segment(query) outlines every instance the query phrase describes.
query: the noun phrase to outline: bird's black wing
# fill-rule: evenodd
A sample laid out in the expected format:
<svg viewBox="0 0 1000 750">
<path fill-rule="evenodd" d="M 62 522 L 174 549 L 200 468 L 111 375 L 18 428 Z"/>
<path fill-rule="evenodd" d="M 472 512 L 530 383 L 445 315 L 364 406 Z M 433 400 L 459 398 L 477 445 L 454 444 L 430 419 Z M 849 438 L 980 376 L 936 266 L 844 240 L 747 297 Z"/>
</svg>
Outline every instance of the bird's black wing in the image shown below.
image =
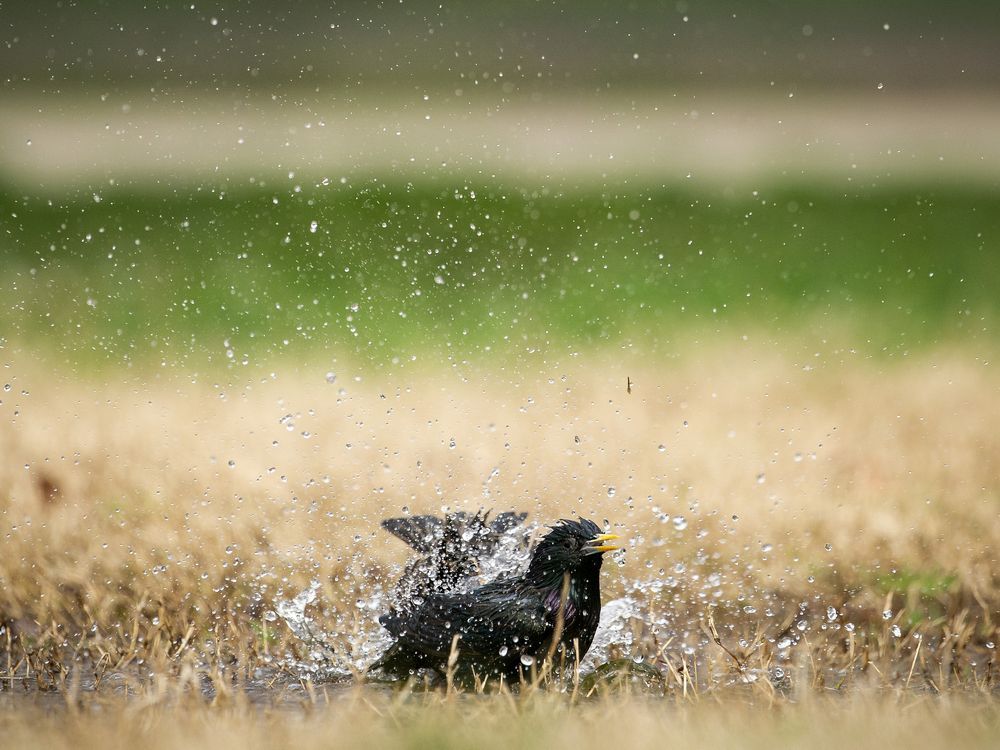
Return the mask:
<svg viewBox="0 0 1000 750">
<path fill-rule="evenodd" d="M 514 658 L 522 652 L 533 655 L 543 648 L 554 632 L 552 616 L 538 596 L 511 586 L 511 581 L 498 581 L 468 593 L 445 594 L 429 597 L 422 606 L 407 612 L 394 612 L 379 618 L 384 627 L 398 639 L 398 645 L 410 651 L 424 654 L 432 661 L 446 662 L 451 651 L 452 639 L 457 633 L 460 637 L 458 647 L 466 660 L 482 657 L 484 661 L 493 661 L 508 653 Z"/>
<path fill-rule="evenodd" d="M 414 549 L 423 553 L 430 553 L 434 547 L 436 542 L 442 536 L 442 520 L 432 515 L 419 515 L 406 517 L 389 518 L 381 521 L 382 527 L 405 542 Z"/>
<path fill-rule="evenodd" d="M 523 523 L 528 513 L 508 511 L 497 514 L 492 520 L 488 521 L 489 513 L 470 515 L 462 511 L 447 514 L 444 519 L 431 515 L 419 515 L 384 519 L 381 523 L 382 527 L 405 542 L 414 549 L 425 554 L 432 553 L 444 538 L 461 537 L 466 528 L 473 531 L 476 539 L 480 539 L 483 530 L 488 529 L 493 533 L 484 551 L 489 552 L 495 545 L 497 536 L 504 534 Z M 464 548 L 474 546 L 462 540 L 460 545 Z"/>
</svg>

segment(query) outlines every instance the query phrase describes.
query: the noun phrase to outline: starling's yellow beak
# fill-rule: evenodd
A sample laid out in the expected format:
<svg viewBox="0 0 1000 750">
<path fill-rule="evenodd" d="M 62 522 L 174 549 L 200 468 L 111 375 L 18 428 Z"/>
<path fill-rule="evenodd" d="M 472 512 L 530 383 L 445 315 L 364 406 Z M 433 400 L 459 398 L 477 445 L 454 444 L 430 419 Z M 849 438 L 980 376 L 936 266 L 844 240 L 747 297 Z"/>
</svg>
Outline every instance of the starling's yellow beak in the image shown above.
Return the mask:
<svg viewBox="0 0 1000 750">
<path fill-rule="evenodd" d="M 613 540 L 619 539 L 619 536 L 615 534 L 599 534 L 588 541 L 583 551 L 586 553 L 601 553 L 621 549 L 618 545 L 603 543 Z"/>
</svg>

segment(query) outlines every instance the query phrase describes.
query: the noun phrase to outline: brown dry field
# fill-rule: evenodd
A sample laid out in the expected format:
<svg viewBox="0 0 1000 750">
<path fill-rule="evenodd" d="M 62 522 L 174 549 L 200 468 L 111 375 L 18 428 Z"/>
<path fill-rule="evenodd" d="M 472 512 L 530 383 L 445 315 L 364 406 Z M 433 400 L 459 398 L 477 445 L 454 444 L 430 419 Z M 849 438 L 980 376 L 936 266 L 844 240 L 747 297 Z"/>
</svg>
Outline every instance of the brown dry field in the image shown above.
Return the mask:
<svg viewBox="0 0 1000 750">
<path fill-rule="evenodd" d="M 106 580 L 124 564 L 138 576 L 132 587 L 155 601 L 176 590 L 199 592 L 201 571 L 213 582 L 234 553 L 244 566 L 265 568 L 272 557 L 328 581 L 349 563 L 388 564 L 402 560 L 401 544 L 387 543 L 376 522 L 387 514 L 487 507 L 527 509 L 538 522 L 576 514 L 609 520 L 629 538 L 625 566 L 608 572 L 606 586 L 612 595 L 628 580 L 650 576 L 703 548 L 719 555 L 718 572 L 734 587 L 747 575 L 760 587 L 811 591 L 808 574 L 903 570 L 952 572 L 975 599 L 996 604 L 1000 394 L 990 361 L 961 348 L 923 351 L 902 360 L 859 360 L 845 349 L 795 359 L 765 345 L 739 341 L 730 348 L 699 348 L 650 367 L 638 355 L 587 356 L 560 363 L 524 363 L 515 374 L 509 367 L 409 370 L 373 375 L 341 365 L 335 384 L 325 382 L 326 367 L 279 366 L 252 376 L 239 370 L 191 377 L 151 374 L 105 380 L 59 377 L 18 362 L 5 362 L 0 483 L 4 523 L 3 610 L 45 622 L 59 614 L 58 587 L 72 587 L 96 613 L 105 605 Z M 659 512 L 688 519 L 683 533 L 659 519 Z"/>
<path fill-rule="evenodd" d="M 842 348 L 774 346 L 750 336 L 724 347 L 693 344 L 654 364 L 630 349 L 551 361 L 537 355 L 511 366 L 408 367 L 374 373 L 341 362 L 331 384 L 325 366 L 276 364 L 268 371 L 239 369 L 196 375 L 149 371 L 75 377 L 9 354 L 1 364 L 0 463 L 0 709 L 0 726 L 22 746 L 36 741 L 55 748 L 82 734 L 96 745 L 172 747 L 192 743 L 319 746 L 381 739 L 388 746 L 476 742 L 568 741 L 591 745 L 619 729 L 623 742 L 678 745 L 791 743 L 935 746 L 951 735 L 970 746 L 987 746 L 997 727 L 995 646 L 1000 609 L 997 551 L 1000 540 L 1000 390 L 991 357 L 965 346 L 931 348 L 897 358 L 871 359 Z M 641 656 L 665 675 L 653 701 L 622 682 L 604 698 L 531 693 L 494 699 L 338 689 L 288 667 L 307 650 L 267 614 L 278 600 L 320 581 L 320 600 L 311 617 L 350 669 L 371 660 L 373 613 L 357 605 L 397 572 L 406 552 L 377 523 L 405 506 L 412 512 L 518 508 L 540 523 L 578 514 L 610 522 L 628 543 L 620 564 L 605 565 L 604 599 L 632 595 L 643 611 L 611 654 Z M 264 665 L 297 689 L 293 721 L 284 709 L 251 707 L 239 689 Z M 61 720 L 31 718 L 51 704 L 17 710 L 17 695 L 43 696 L 52 690 Z M 81 703 L 73 663 L 97 680 Z M 480 717 L 476 727 L 454 734 L 454 711 Z M 610 699 L 624 724 L 603 726 Z M 720 645 L 710 637 L 709 619 L 719 625 Z M 193 685 L 211 685 L 211 703 Z M 424 716 L 414 705 L 442 708 Z"/>
<path fill-rule="evenodd" d="M 255 713 L 243 706 L 229 705 L 210 707 L 189 699 L 182 703 L 183 711 L 151 701 L 94 714 L 72 712 L 46 715 L 33 711 L 14 718 L 0 711 L 0 725 L 7 747 L 46 747 L 54 750 L 110 747 L 159 749 L 196 747 L 291 748 L 391 747 L 412 748 L 500 748 L 605 747 L 609 745 L 634 748 L 744 748 L 805 747 L 827 750 L 846 748 L 995 748 L 1000 719 L 995 703 L 924 697 L 879 698 L 869 695 L 841 701 L 822 699 L 768 710 L 734 701 L 654 704 L 630 697 L 600 700 L 576 706 L 549 694 L 503 700 L 459 700 L 438 696 L 390 700 L 354 692 L 332 705 L 324 704 L 301 713 Z"/>
</svg>

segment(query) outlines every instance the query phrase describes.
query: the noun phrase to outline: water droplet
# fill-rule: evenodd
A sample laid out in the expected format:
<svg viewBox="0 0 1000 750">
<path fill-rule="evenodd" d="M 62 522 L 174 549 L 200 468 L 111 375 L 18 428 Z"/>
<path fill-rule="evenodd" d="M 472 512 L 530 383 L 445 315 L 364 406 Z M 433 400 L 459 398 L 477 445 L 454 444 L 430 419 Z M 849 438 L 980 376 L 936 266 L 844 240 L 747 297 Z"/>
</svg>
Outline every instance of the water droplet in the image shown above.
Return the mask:
<svg viewBox="0 0 1000 750">
<path fill-rule="evenodd" d="M 833 622 L 837 619 L 838 615 L 836 608 L 832 606 L 828 606 L 827 611 L 827 619 L 829 622 Z"/>
<path fill-rule="evenodd" d="M 508 652 L 508 647 L 505 645 L 506 646 L 502 646 L 499 650 L 499 655 L 502 657 L 506 656 Z"/>
<path fill-rule="evenodd" d="M 761 551 L 766 554 L 766 553 L 770 553 L 773 549 L 773 545 L 769 543 L 765 543 L 761 545 Z"/>
<path fill-rule="evenodd" d="M 901 630 L 898 624 L 894 624 L 890 629 L 893 636 L 897 638 L 901 636 Z"/>
<path fill-rule="evenodd" d="M 528 667 L 534 664 L 535 660 L 533 656 L 526 654 L 522 654 L 520 657 L 520 661 L 523 666 Z"/>
<path fill-rule="evenodd" d="M 883 620 L 889 620 L 893 617 L 893 613 L 891 609 L 887 609 L 883 611 L 882 616 Z"/>
<path fill-rule="evenodd" d="M 331 384 L 335 382 L 337 377 L 334 372 L 330 371 L 331 372 L 327 372 L 325 376 L 326 382 Z"/>
<path fill-rule="evenodd" d="M 310 223 L 309 230 L 312 233 L 316 233 L 318 228 L 318 222 L 314 220 Z"/>
<path fill-rule="evenodd" d="M 765 483 L 766 479 L 766 477 L 765 473 L 761 472 L 756 476 L 756 480 L 757 484 L 761 484 Z"/>
<path fill-rule="evenodd" d="M 682 516 L 677 516 L 673 518 L 673 525 L 676 530 L 681 531 L 685 530 L 687 527 L 687 523 L 686 519 Z"/>
<path fill-rule="evenodd" d="M 778 641 L 776 645 L 778 649 L 785 649 L 789 648 L 792 644 L 792 640 L 788 637 L 784 637 Z"/>
<path fill-rule="evenodd" d="M 607 489 L 607 493 L 609 497 L 614 497 L 616 493 L 616 488 L 613 486 L 609 486 Z"/>
</svg>

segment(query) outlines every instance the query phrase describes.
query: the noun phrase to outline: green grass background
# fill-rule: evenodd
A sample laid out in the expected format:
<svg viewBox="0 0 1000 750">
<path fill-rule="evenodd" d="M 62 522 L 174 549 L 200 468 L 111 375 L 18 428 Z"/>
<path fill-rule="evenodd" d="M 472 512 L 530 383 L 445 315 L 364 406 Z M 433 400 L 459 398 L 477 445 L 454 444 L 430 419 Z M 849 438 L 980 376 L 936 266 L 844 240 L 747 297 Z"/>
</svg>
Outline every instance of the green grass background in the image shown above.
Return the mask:
<svg viewBox="0 0 1000 750">
<path fill-rule="evenodd" d="M 954 186 L 885 188 L 850 192 L 828 187 L 785 187 L 738 194 L 677 188 L 517 187 L 429 178 L 419 184 L 380 182 L 229 189 L 189 186 L 162 193 L 123 190 L 52 198 L 0 191 L 3 220 L 0 326 L 8 346 L 77 364 L 151 363 L 173 365 L 256 362 L 279 356 L 353 355 L 380 364 L 536 351 L 569 352 L 630 343 L 657 357 L 690 338 L 764 331 L 777 337 L 835 338 L 866 353 L 895 353 L 952 340 L 992 343 L 998 310 L 1000 191 L 966 190 Z"/>
</svg>

